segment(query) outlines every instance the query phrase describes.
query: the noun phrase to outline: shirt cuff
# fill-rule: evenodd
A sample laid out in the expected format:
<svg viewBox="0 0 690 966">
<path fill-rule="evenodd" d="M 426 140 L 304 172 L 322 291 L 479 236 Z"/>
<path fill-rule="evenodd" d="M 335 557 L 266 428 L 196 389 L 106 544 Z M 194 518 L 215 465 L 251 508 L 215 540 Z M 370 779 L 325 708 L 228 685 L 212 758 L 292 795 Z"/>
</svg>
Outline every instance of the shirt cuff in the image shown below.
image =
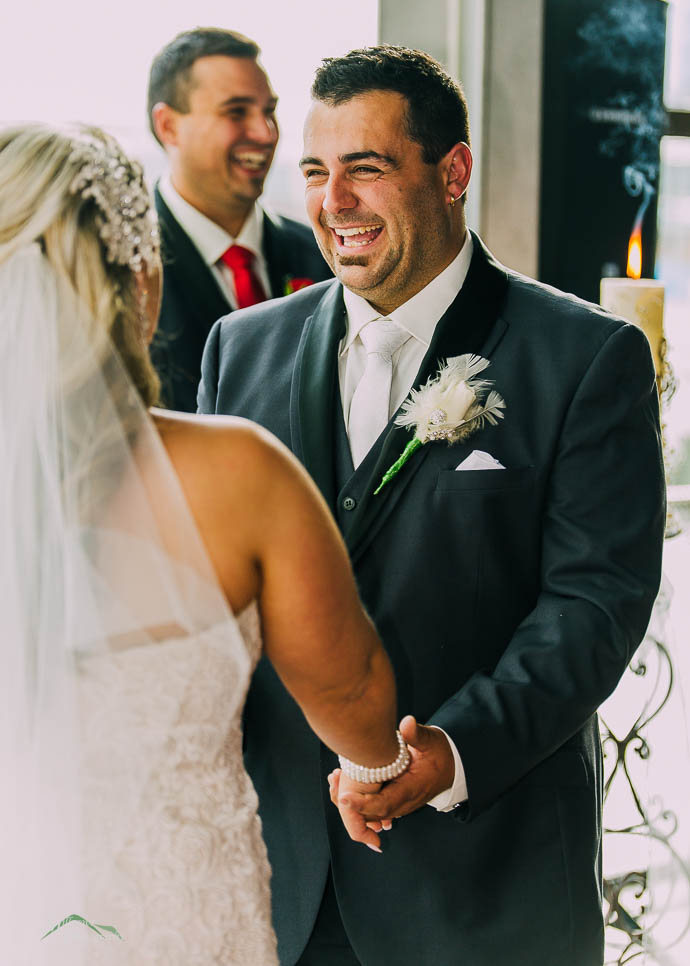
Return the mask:
<svg viewBox="0 0 690 966">
<path fill-rule="evenodd" d="M 467 787 L 464 769 L 457 749 L 453 741 L 444 730 L 435 726 L 431 726 L 442 732 L 445 736 L 450 746 L 454 761 L 454 780 L 452 786 L 431 799 L 427 804 L 442 812 L 449 812 L 468 798 Z"/>
</svg>

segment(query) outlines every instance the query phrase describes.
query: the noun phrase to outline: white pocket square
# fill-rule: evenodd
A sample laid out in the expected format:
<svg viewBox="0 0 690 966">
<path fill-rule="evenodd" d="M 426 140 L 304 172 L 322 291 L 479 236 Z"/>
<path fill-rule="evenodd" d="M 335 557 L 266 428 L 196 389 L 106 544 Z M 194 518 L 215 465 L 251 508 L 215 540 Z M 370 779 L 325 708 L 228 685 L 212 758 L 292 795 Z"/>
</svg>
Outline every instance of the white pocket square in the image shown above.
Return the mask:
<svg viewBox="0 0 690 966">
<path fill-rule="evenodd" d="M 489 454 L 483 451 L 476 450 L 471 453 L 455 468 L 457 471 L 472 470 L 495 470 L 506 469 L 501 463 Z"/>
</svg>

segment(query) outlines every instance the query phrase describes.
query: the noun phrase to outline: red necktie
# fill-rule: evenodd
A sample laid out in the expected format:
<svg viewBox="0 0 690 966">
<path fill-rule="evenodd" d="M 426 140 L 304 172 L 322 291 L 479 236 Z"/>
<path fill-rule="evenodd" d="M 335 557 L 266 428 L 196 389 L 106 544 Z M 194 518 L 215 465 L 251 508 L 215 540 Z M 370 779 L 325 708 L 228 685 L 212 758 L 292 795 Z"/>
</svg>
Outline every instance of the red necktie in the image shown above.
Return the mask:
<svg viewBox="0 0 690 966">
<path fill-rule="evenodd" d="M 253 270 L 253 263 L 256 257 L 254 253 L 242 246 L 232 245 L 221 257 L 223 262 L 229 267 L 233 274 L 238 308 L 244 308 L 266 300 L 267 296 L 260 281 Z"/>
</svg>

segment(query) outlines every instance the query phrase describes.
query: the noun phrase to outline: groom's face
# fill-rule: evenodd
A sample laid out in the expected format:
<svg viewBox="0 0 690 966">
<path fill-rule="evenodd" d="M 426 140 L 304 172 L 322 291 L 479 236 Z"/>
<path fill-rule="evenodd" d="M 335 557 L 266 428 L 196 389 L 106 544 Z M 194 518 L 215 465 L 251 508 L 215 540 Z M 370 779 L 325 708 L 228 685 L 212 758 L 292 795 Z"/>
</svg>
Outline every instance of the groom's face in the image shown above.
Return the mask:
<svg viewBox="0 0 690 966">
<path fill-rule="evenodd" d="M 307 210 L 321 251 L 341 283 L 365 298 L 385 315 L 415 295 L 448 265 L 459 249 L 458 217 L 448 208 L 448 157 L 433 165 L 423 161 L 421 146 L 407 135 L 405 97 L 391 91 L 370 91 L 337 106 L 314 100 L 305 124 L 304 155 L 300 163 L 305 178 Z"/>
</svg>

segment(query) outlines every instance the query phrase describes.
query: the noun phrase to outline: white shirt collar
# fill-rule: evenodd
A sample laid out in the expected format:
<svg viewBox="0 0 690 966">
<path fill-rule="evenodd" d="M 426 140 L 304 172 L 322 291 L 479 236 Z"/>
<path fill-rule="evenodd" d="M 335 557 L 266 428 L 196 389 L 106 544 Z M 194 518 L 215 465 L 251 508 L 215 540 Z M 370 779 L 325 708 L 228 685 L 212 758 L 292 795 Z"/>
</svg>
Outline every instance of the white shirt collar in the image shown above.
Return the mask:
<svg viewBox="0 0 690 966">
<path fill-rule="evenodd" d="M 161 195 L 173 215 L 190 238 L 208 265 L 214 265 L 232 244 L 239 244 L 250 250 L 258 257 L 262 257 L 263 229 L 263 211 L 258 203 L 254 204 L 242 227 L 238 237 L 234 238 L 217 224 L 181 197 L 173 185 L 169 173 L 161 177 L 158 186 Z"/>
<path fill-rule="evenodd" d="M 419 292 L 384 318 L 392 319 L 427 347 L 430 343 L 436 325 L 456 297 L 465 281 L 473 253 L 473 244 L 470 232 L 466 231 L 465 240 L 460 251 L 454 260 Z M 361 331 L 370 322 L 384 317 L 362 297 L 344 287 L 344 299 L 347 316 L 347 332 L 341 344 L 340 355 L 346 353 Z"/>
</svg>

